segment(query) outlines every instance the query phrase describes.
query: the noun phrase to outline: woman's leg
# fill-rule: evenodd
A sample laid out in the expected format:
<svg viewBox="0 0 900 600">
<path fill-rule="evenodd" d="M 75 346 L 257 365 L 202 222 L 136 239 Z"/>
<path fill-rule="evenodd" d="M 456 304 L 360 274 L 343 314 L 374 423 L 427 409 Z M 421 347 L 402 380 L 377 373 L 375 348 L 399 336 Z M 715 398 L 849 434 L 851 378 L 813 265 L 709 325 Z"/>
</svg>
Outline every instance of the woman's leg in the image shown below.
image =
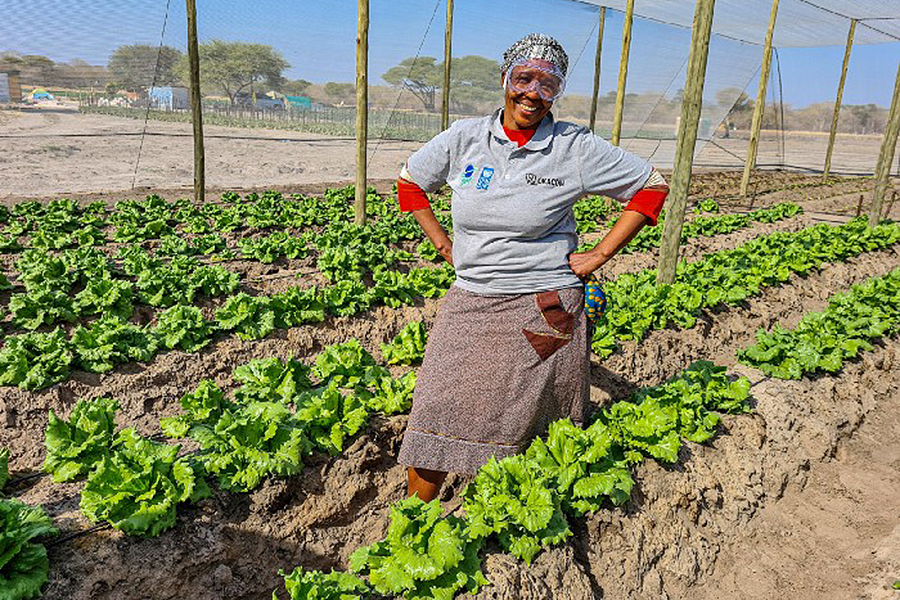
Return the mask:
<svg viewBox="0 0 900 600">
<path fill-rule="evenodd" d="M 417 493 L 419 498 L 426 502 L 433 500 L 438 494 L 447 473 L 445 472 L 419 468 L 408 467 L 408 497 Z"/>
</svg>

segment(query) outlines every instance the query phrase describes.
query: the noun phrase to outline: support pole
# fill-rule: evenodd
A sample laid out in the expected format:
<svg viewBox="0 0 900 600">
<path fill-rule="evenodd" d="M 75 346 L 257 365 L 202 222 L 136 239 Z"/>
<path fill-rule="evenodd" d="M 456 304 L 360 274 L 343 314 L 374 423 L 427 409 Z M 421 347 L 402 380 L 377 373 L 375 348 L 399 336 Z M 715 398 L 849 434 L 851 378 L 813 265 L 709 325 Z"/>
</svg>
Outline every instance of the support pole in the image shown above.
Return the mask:
<svg viewBox="0 0 900 600">
<path fill-rule="evenodd" d="M 755 168 L 761 127 L 765 105 L 767 85 L 769 77 L 772 51 L 772 41 L 778 8 L 779 0 L 773 0 L 768 27 L 766 35 L 760 75 L 758 93 L 752 120 L 750 141 L 740 190 L 740 195 L 743 200 L 746 196 L 751 171 Z"/>
<path fill-rule="evenodd" d="M 851 19 L 842 68 L 836 99 L 833 112 L 830 134 L 826 155 L 823 173 L 823 183 L 827 183 L 830 172 L 833 150 L 835 142 L 839 119 L 839 115 L 842 102 L 842 98 L 855 31 L 857 20 Z"/>
<path fill-rule="evenodd" d="M 694 13 L 692 39 L 685 84 L 672 179 L 668 198 L 661 242 L 657 281 L 662 284 L 674 283 L 680 241 L 691 180 L 691 173 L 701 109 L 715 0 L 697 0 Z"/>
<path fill-rule="evenodd" d="M 443 77 L 442 100 L 441 129 L 446 130 L 449 126 L 450 90 L 451 72 L 452 42 L 453 4 L 453 0 L 447 0 L 445 33 L 444 46 L 444 68 Z"/>
<path fill-rule="evenodd" d="M 194 194 L 195 202 L 199 204 L 205 202 L 205 157 L 202 116 L 202 108 L 200 84 L 199 49 L 197 31 L 197 16 L 195 0 L 186 0 L 186 4 L 188 31 L 188 48 L 190 96 L 193 128 L 194 188 Z"/>
<path fill-rule="evenodd" d="M 356 84 L 356 137 L 357 151 L 354 214 L 354 222 L 358 225 L 364 224 L 366 220 L 367 146 L 367 119 L 368 89 L 367 82 L 369 7 L 369 0 L 358 0 L 358 27 L 356 45 L 356 63 L 357 67 Z"/>
<path fill-rule="evenodd" d="M 625 16 L 623 28 L 622 49 L 618 79 L 616 101 L 611 141 L 613 145 L 618 145 L 620 141 L 623 117 L 625 94 L 631 39 L 632 26 L 633 22 L 634 0 L 627 0 Z"/>
<path fill-rule="evenodd" d="M 886 190 L 889 184 L 890 172 L 900 131 L 900 63 L 898 67 L 892 101 L 875 174 L 875 185 L 872 204 L 870 210 L 868 222 L 870 227 L 874 227 L 879 221 L 882 210 L 882 206 Z"/>
<path fill-rule="evenodd" d="M 590 118 L 590 128 L 592 132 L 595 132 L 596 119 L 600 86 L 600 74 L 601 66 L 602 44 L 605 24 L 606 8 L 604 5 L 600 10 L 599 17 L 598 32 L 596 50 L 592 100 Z"/>
</svg>

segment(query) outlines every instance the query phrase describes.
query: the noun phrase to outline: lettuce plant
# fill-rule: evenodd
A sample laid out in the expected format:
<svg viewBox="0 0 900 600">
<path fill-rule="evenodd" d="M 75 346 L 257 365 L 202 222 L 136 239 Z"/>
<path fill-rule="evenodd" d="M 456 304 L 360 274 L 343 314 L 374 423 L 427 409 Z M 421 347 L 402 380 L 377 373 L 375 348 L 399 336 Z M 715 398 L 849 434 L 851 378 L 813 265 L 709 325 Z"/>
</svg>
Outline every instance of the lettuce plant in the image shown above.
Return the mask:
<svg viewBox="0 0 900 600">
<path fill-rule="evenodd" d="M 368 573 L 370 586 L 378 593 L 384 595 L 400 595 L 408 599 L 423 600 L 430 597 L 439 600 L 451 600 L 458 592 L 467 591 L 473 594 L 482 586 L 489 583 L 482 573 L 478 553 L 482 544 L 481 538 L 471 536 L 464 521 L 453 516 L 443 517 L 440 502 L 436 500 L 426 504 L 415 495 L 391 506 L 391 520 L 386 538 L 370 546 L 361 548 L 351 555 L 350 568 L 355 573 Z"/>
<path fill-rule="evenodd" d="M 382 356 L 387 364 L 411 365 L 422 361 L 427 341 L 427 333 L 423 321 L 414 321 L 406 325 L 390 343 L 381 345 Z"/>
<path fill-rule="evenodd" d="M 40 389 L 61 381 L 67 376 L 74 357 L 71 347 L 63 331 L 57 328 L 51 332 L 45 333 L 36 332 L 6 337 L 4 346 L 0 351 L 0 385 L 15 385 L 28 390 Z"/>
<path fill-rule="evenodd" d="M 53 525 L 51 520 L 40 507 L 33 507 L 13 499 L 0 499 L 0 598 L 7 600 L 27 600 L 41 596 L 41 587 L 48 581 L 49 563 L 45 546 L 34 541 L 37 538 L 58 534 L 58 530 Z"/>
<path fill-rule="evenodd" d="M 123 429 L 116 437 L 112 453 L 102 459 L 97 468 L 90 473 L 82 492 L 80 504 L 83 514 L 94 523 L 103 519 L 126 534 L 152 537 L 175 525 L 177 504 L 201 499 L 210 493 L 201 471 L 186 458 L 178 458 L 180 445 L 159 444 L 141 436 L 133 429 Z"/>
<path fill-rule="evenodd" d="M 197 352 L 211 341 L 215 325 L 205 319 L 201 310 L 195 306 L 176 305 L 159 313 L 153 332 L 160 344 L 167 349 L 177 349 L 187 352 Z"/>
<path fill-rule="evenodd" d="M 49 412 L 44 444 L 46 449 L 46 456 L 43 468 L 45 472 L 52 474 L 54 481 L 59 482 L 72 481 L 93 469 L 104 457 L 108 456 L 114 439 L 115 429 L 114 419 L 119 406 L 118 401 L 108 398 L 81 400 L 76 404 L 67 420 L 59 418 L 51 408 Z"/>
</svg>

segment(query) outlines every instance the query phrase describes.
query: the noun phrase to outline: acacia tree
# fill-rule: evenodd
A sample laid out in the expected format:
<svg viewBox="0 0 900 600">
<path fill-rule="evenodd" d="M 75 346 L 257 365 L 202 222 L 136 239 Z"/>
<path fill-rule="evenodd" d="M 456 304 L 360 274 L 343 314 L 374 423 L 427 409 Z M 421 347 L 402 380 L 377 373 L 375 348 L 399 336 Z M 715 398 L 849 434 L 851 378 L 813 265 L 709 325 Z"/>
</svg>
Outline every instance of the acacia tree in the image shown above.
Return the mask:
<svg viewBox="0 0 900 600">
<path fill-rule="evenodd" d="M 405 58 L 400 64 L 393 67 L 382 75 L 382 79 L 390 85 L 408 90 L 423 103 L 425 109 L 432 112 L 435 108 L 435 92 L 440 86 L 442 82 L 442 68 L 437 64 L 436 57 L 416 57 Z"/>
<path fill-rule="evenodd" d="M 291 65 L 269 45 L 213 40 L 199 46 L 199 53 L 201 80 L 205 85 L 217 87 L 223 91 L 233 106 L 238 93 L 257 82 L 265 81 L 273 87 L 278 87 L 283 80 L 281 73 Z M 186 58 L 181 59 L 178 70 L 183 79 L 187 80 L 188 67 Z"/>
<path fill-rule="evenodd" d="M 479 55 L 469 55 L 451 59 L 450 99 L 452 108 L 457 111 L 477 111 L 479 104 L 497 102 L 503 97 L 500 85 L 500 66 L 498 62 Z M 437 68 L 439 72 L 443 72 L 444 64 L 440 63 Z"/>
<path fill-rule="evenodd" d="M 124 45 L 118 47 L 113 53 L 108 61 L 107 68 L 115 84 L 130 91 L 138 91 L 153 84 L 164 86 L 177 84 L 179 80 L 176 68 L 183 55 L 178 49 L 169 46 L 135 45 Z"/>
<path fill-rule="evenodd" d="M 500 66 L 496 61 L 477 55 L 470 55 L 451 59 L 451 102 L 455 110 L 473 109 L 476 104 L 495 100 L 500 97 Z M 435 58 L 426 56 L 417 58 L 410 57 L 405 59 L 382 75 L 382 79 L 393 86 L 408 90 L 423 103 L 424 108 L 429 111 L 435 110 L 436 91 L 442 87 L 444 63 L 438 63 Z"/>
<path fill-rule="evenodd" d="M 350 83 L 327 82 L 324 86 L 323 90 L 328 97 L 334 102 L 343 103 L 350 100 L 355 94 L 356 86 Z"/>
</svg>

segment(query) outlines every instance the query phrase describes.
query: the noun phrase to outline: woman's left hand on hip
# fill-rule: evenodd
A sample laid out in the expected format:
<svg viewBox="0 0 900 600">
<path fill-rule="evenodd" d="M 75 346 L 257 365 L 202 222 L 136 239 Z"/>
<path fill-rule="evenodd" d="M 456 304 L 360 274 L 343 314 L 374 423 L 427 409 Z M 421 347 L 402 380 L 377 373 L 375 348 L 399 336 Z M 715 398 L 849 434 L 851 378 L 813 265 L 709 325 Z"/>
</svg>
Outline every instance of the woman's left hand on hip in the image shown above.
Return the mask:
<svg viewBox="0 0 900 600">
<path fill-rule="evenodd" d="M 599 253 L 592 251 L 587 252 L 580 252 L 572 253 L 568 256 L 568 260 L 570 267 L 577 276 L 582 279 L 589 277 L 592 273 L 606 262 L 605 257 Z"/>
</svg>

